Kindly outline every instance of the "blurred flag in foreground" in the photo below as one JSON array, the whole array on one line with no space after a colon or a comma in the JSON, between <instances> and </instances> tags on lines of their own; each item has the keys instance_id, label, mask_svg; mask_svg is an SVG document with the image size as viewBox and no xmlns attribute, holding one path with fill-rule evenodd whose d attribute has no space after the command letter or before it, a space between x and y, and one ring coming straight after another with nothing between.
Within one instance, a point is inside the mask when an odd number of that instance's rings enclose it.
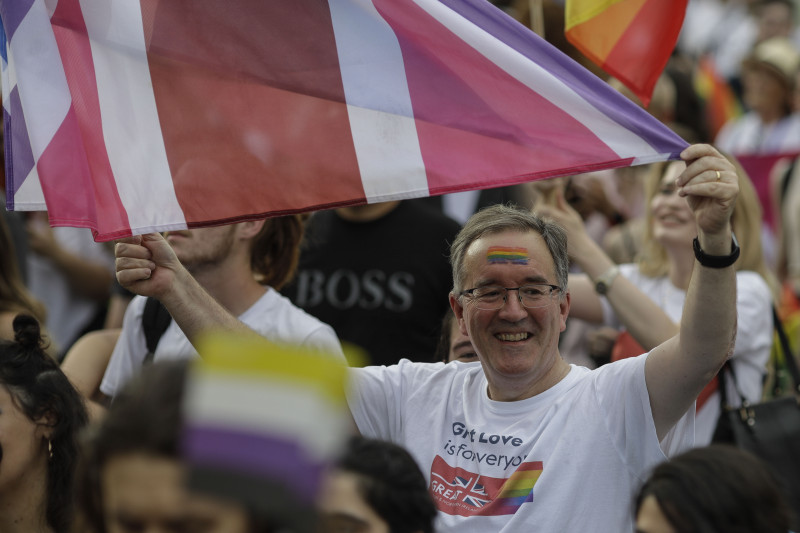
<instances>
[{"instance_id":1,"label":"blurred flag in foreground","mask_svg":"<svg viewBox=\"0 0 800 533\"><path fill-rule=\"evenodd\" d=\"M183 454L190 466L189 485L195 489L244 504L276 519L276 523L292 524L295 531L308 530L313 523L313 507L324 469L338 458L352 429L344 394L347 366L330 356L275 345L254 335L249 338L222 336L208 336L198 347L202 357L195 360L190 372L183 404L184 415Z\"/></svg>"},{"instance_id":2,"label":"blurred flag in foreground","mask_svg":"<svg viewBox=\"0 0 800 533\"><path fill-rule=\"evenodd\" d=\"M3 55L3 100L6 129L8 209L49 211L51 225L91 227L98 241L147 232L225 223L271 215L509 185L542 178L674 158L687 145L667 128L485 0L125 0L0 0L0 12L7 41Z\"/></svg>"},{"instance_id":3,"label":"blurred flag in foreground","mask_svg":"<svg viewBox=\"0 0 800 533\"><path fill-rule=\"evenodd\" d=\"M566 0L566 35L569 41L588 57L607 72L618 79L636 94L647 107L657 80L666 65L675 45L682 26L688 0Z\"/></svg>"}]
</instances>

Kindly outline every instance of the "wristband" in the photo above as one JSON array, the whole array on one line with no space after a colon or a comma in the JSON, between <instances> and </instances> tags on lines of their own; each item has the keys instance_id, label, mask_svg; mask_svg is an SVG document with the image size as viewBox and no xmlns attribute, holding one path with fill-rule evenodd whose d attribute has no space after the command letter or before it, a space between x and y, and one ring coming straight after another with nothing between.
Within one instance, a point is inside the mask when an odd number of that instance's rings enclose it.
<instances>
[{"instance_id":1,"label":"wristband","mask_svg":"<svg viewBox=\"0 0 800 533\"><path fill-rule=\"evenodd\" d=\"M728 267L734 264L737 260L740 254L740 249L739 244L733 231L732 234L731 254L723 256L718 256L706 254L701 248L697 236L693 241L693 248L696 259L704 267L720 269Z\"/></svg>"}]
</instances>

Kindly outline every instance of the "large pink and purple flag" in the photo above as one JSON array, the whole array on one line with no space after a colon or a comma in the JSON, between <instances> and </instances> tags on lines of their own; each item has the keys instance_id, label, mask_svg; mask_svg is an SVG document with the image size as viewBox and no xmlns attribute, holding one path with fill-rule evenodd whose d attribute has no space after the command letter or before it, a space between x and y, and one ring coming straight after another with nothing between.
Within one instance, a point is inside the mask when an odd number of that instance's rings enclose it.
<instances>
[{"instance_id":1,"label":"large pink and purple flag","mask_svg":"<svg viewBox=\"0 0 800 533\"><path fill-rule=\"evenodd\" d=\"M48 211L51 224L91 228L99 241L154 231L210 225L281 214L510 185L543 178L675 158L687 144L644 111L484 0L0 0L5 42L2 58L8 209Z\"/></svg>"}]
</instances>

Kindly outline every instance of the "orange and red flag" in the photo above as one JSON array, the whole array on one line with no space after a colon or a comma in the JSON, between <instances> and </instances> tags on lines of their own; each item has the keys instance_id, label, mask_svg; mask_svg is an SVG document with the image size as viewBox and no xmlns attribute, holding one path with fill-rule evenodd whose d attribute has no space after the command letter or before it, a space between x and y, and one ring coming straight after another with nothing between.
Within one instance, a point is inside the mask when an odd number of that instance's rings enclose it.
<instances>
[{"instance_id":1,"label":"orange and red flag","mask_svg":"<svg viewBox=\"0 0 800 533\"><path fill-rule=\"evenodd\" d=\"M674 48L682 25L688 0L566 0L566 36L569 41L604 70L621 81L639 97L645 106L649 105L654 87Z\"/></svg>"}]
</instances>

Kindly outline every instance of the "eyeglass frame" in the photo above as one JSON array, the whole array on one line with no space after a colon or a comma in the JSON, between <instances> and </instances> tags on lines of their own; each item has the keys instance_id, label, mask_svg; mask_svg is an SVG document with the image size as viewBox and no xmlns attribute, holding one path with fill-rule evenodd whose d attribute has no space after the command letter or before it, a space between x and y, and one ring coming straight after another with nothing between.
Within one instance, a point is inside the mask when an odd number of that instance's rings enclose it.
<instances>
[{"instance_id":1,"label":"eyeglass frame","mask_svg":"<svg viewBox=\"0 0 800 533\"><path fill-rule=\"evenodd\" d=\"M545 283L527 283L517 287L503 287L499 285L489 285L463 290L459 293L459 296L465 296L469 297L471 302L480 302L479 298L472 294L477 290L491 288L502 289L504 292L502 300L502 304L496 307L488 308L477 307L478 309L485 310L493 310L502 309L508 301L508 292L513 290L517 291L518 298L520 305L528 309L534 309L547 307L554 298L556 291L563 291L563 288L557 285ZM521 294L520 289L531 286L542 287L547 287L551 290L547 295L549 298L545 304L530 307L524 303Z\"/></svg>"}]
</instances>

